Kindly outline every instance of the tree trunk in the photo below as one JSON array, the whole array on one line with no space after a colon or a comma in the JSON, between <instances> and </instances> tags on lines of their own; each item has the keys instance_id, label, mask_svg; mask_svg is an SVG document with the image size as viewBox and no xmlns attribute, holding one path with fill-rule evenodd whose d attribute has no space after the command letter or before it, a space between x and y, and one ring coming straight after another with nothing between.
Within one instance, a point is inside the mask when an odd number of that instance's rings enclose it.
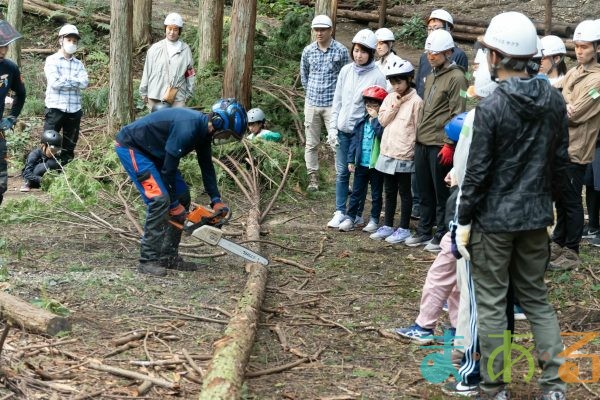
<instances>
[{"instance_id":1,"label":"tree trunk","mask_svg":"<svg viewBox=\"0 0 600 400\"><path fill-rule=\"evenodd\" d=\"M22 27L23 0L11 0L8 5L7 16L7 20L10 25L12 25L15 30L21 33ZM7 58L13 61L20 67L21 65L21 40L17 40L9 45L8 53L7 54Z\"/></svg>"},{"instance_id":2,"label":"tree trunk","mask_svg":"<svg viewBox=\"0 0 600 400\"><path fill-rule=\"evenodd\" d=\"M133 0L133 49L139 49L143 48L151 43L151 32L152 10L152 0Z\"/></svg>"},{"instance_id":3,"label":"tree trunk","mask_svg":"<svg viewBox=\"0 0 600 400\"><path fill-rule=\"evenodd\" d=\"M251 104L252 74L254 51L254 42L256 15L256 1L248 0L234 0L231 13L231 26L229 38L227 61L224 76L223 91L224 97L233 97L237 99L248 109Z\"/></svg>"},{"instance_id":4,"label":"tree trunk","mask_svg":"<svg viewBox=\"0 0 600 400\"><path fill-rule=\"evenodd\" d=\"M71 331L71 323L65 318L34 306L16 297L4 292L0 292L0 317L9 321L15 325L33 333L38 333L53 336L60 332Z\"/></svg>"},{"instance_id":5,"label":"tree trunk","mask_svg":"<svg viewBox=\"0 0 600 400\"><path fill-rule=\"evenodd\" d=\"M132 29L132 3L127 0L111 0L110 47L110 77L109 100L109 110L108 121L109 133L112 134L123 125L132 121L133 115L132 76L131 77L132 57L132 43L131 39Z\"/></svg>"},{"instance_id":6,"label":"tree trunk","mask_svg":"<svg viewBox=\"0 0 600 400\"><path fill-rule=\"evenodd\" d=\"M326 15L330 17L332 21L333 25L333 36L335 37L336 26L337 8L338 0L315 0L315 15ZM311 40L314 41L316 37L315 38L314 32L311 32Z\"/></svg>"},{"instance_id":7,"label":"tree trunk","mask_svg":"<svg viewBox=\"0 0 600 400\"><path fill-rule=\"evenodd\" d=\"M380 0L379 12L379 16L378 27L381 28L385 27L386 22L387 4L387 0Z\"/></svg>"},{"instance_id":8,"label":"tree trunk","mask_svg":"<svg viewBox=\"0 0 600 400\"><path fill-rule=\"evenodd\" d=\"M224 0L199 0L199 49L203 50L199 52L198 67L200 70L210 64L220 66L222 59L221 52L222 46L223 28Z\"/></svg>"},{"instance_id":9,"label":"tree trunk","mask_svg":"<svg viewBox=\"0 0 600 400\"><path fill-rule=\"evenodd\" d=\"M546 0L545 3L545 35L550 35L552 30L552 25L553 7L552 0Z\"/></svg>"},{"instance_id":10,"label":"tree trunk","mask_svg":"<svg viewBox=\"0 0 600 400\"><path fill-rule=\"evenodd\" d=\"M199 400L218 400L241 399L241 390L244 380L246 366L253 346L260 314L260 308L264 298L268 275L266 266L254 263L246 264L249 275L243 294L238 302L236 312L230 320L223 337L215 342L213 357L203 382L203 388ZM254 193L254 203L247 218L247 241L260 241L260 207L260 193ZM255 244L249 248L255 251L259 250L259 246Z\"/></svg>"}]
</instances>

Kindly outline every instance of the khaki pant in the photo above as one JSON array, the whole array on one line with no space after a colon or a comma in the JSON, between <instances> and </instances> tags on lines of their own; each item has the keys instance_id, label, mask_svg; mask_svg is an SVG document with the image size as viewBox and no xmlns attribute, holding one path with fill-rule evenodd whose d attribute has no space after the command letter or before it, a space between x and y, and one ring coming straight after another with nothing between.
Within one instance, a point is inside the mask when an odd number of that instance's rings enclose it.
<instances>
[{"instance_id":1,"label":"khaki pant","mask_svg":"<svg viewBox=\"0 0 600 400\"><path fill-rule=\"evenodd\" d=\"M305 102L304 112L305 118L304 124L305 128L306 143L305 148L305 161L308 174L315 173L319 170L318 147L320 143L323 124L328 133L334 133L335 131L331 126L331 107L320 107L312 106Z\"/></svg>"},{"instance_id":2,"label":"khaki pant","mask_svg":"<svg viewBox=\"0 0 600 400\"><path fill-rule=\"evenodd\" d=\"M475 285L481 355L481 370L482 380L480 387L485 392L494 394L507 381L503 378L512 371L512 366L504 364L502 350L490 361L491 353L504 346L502 335L507 326L506 307L509 279L513 284L515 293L530 323L538 356L538 364L543 370L538 382L544 391L555 390L566 391L566 385L559 376L558 371L564 359L557 356L563 349L557 317L547 298L547 289L544 279L545 270L549 259L549 239L546 228L536 230L505 233L484 233L476 231L472 232L469 249L471 256L473 278ZM518 351L509 359L513 360L520 355ZM490 371L497 377L491 376Z\"/></svg>"}]
</instances>

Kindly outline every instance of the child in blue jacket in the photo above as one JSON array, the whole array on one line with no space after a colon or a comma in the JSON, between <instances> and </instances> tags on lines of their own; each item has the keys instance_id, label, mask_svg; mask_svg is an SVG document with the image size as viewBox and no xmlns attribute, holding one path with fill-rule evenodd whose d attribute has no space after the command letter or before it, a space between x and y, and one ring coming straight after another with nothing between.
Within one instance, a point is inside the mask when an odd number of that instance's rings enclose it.
<instances>
[{"instance_id":1,"label":"child in blue jacket","mask_svg":"<svg viewBox=\"0 0 600 400\"><path fill-rule=\"evenodd\" d=\"M355 125L348 153L348 170L355 174L352 191L346 217L339 226L339 231L349 231L354 230L356 217L364 202L367 194L369 183L371 184L371 195L372 205L369 223L362 230L371 233L377 230L382 206L383 174L374 168L379 155L379 146L383 132L383 128L377 118L380 106L388 93L382 86L372 85L363 90L362 94L365 105L366 112L363 118Z\"/></svg>"}]
</instances>

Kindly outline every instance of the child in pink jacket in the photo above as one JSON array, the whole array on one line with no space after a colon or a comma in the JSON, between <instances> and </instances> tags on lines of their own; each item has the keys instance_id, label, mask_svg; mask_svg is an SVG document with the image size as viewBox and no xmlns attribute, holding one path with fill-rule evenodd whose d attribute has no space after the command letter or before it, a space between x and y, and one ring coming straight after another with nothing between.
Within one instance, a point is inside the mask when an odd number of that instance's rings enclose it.
<instances>
[{"instance_id":1,"label":"child in pink jacket","mask_svg":"<svg viewBox=\"0 0 600 400\"><path fill-rule=\"evenodd\" d=\"M385 209L384 225L369 237L376 240L384 239L390 243L403 243L410 235L409 225L412 206L411 181L411 174L414 170L414 151L416 139L416 128L418 124L423 103L413 86L414 68L410 62L405 60L397 60L390 64L386 65L385 74L394 89L385 99L380 109L379 122L385 128L381 142L380 153L375 168L384 174ZM400 223L398 229L394 230L394 216L396 209L398 192L401 198Z\"/></svg>"}]
</instances>

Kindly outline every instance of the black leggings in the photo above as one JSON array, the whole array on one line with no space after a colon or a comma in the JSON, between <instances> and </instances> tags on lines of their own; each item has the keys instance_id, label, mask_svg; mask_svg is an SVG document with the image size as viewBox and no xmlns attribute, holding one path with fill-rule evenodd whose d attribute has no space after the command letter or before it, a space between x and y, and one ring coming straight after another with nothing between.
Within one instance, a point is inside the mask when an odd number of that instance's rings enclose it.
<instances>
[{"instance_id":1,"label":"black leggings","mask_svg":"<svg viewBox=\"0 0 600 400\"><path fill-rule=\"evenodd\" d=\"M595 229L600 228L600 191L594 190L594 186L589 186L589 184L586 188L586 203L589 219L588 226Z\"/></svg>"},{"instance_id":2,"label":"black leggings","mask_svg":"<svg viewBox=\"0 0 600 400\"><path fill-rule=\"evenodd\" d=\"M412 208L411 175L411 173L395 173L394 175L390 174L384 174L385 205L384 222L385 226L394 227L394 215L396 210L398 193L400 196L401 201L400 214L400 228L408 229L409 225Z\"/></svg>"}]
</instances>

